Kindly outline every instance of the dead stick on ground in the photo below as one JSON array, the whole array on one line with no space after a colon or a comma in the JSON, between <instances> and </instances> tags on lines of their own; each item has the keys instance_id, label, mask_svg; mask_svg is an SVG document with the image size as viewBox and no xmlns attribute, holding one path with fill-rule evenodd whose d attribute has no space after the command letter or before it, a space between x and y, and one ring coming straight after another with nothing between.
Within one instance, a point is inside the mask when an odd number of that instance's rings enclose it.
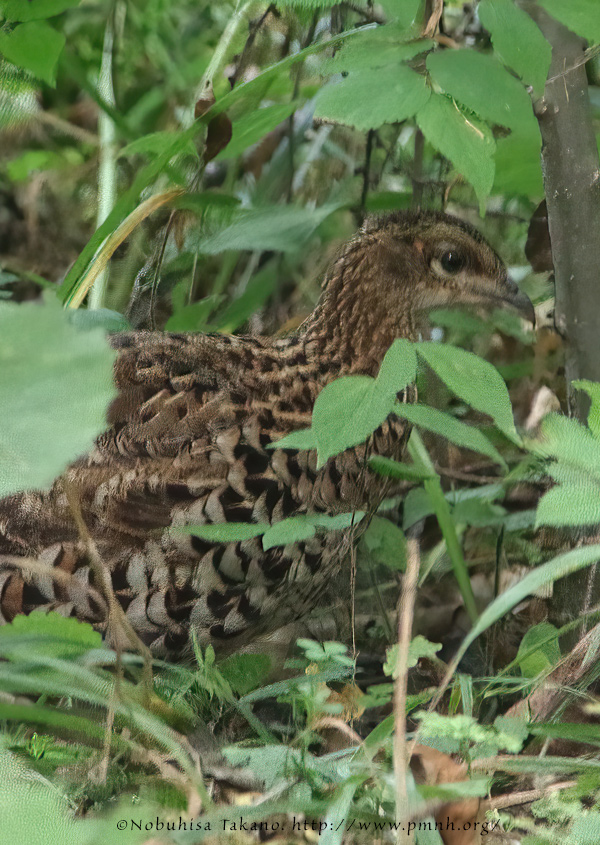
<instances>
[{"instance_id":1,"label":"dead stick on ground","mask_svg":"<svg viewBox=\"0 0 600 845\"><path fill-rule=\"evenodd\" d=\"M407 565L398 606L398 652L395 670L396 674L394 685L394 730L393 759L396 790L396 820L401 823L408 818L407 767L410 760L406 734L406 716L408 665L408 656L413 624L414 610L420 563L419 547L417 539L408 539ZM406 831L399 831L397 843L408 842L408 835Z\"/></svg>"}]
</instances>

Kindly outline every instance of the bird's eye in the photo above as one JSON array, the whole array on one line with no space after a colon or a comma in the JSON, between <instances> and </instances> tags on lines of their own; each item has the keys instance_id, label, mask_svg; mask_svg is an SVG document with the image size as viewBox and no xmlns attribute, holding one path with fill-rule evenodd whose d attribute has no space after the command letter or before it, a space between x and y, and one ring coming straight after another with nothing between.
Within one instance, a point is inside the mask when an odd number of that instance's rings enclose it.
<instances>
[{"instance_id":1,"label":"bird's eye","mask_svg":"<svg viewBox=\"0 0 600 845\"><path fill-rule=\"evenodd\" d=\"M440 265L445 272L449 274L455 274L464 268L465 262L463 255L459 252L455 250L449 250L443 254L440 260Z\"/></svg>"}]
</instances>

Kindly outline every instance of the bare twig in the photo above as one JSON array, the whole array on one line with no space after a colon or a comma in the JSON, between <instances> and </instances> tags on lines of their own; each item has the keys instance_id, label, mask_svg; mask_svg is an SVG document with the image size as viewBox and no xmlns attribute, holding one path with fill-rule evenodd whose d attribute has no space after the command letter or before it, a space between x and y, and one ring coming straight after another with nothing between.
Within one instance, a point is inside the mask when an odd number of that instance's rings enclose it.
<instances>
[{"instance_id":1,"label":"bare twig","mask_svg":"<svg viewBox=\"0 0 600 845\"><path fill-rule=\"evenodd\" d=\"M410 538L407 545L407 565L398 606L398 649L393 701L394 707L394 727L393 760L396 789L396 818L399 823L405 821L409 813L407 786L407 765L414 748L408 748L406 732L406 715L408 668L408 655L412 630L420 562L419 546L417 540ZM399 831L397 843L408 841L406 831Z\"/></svg>"},{"instance_id":2,"label":"bare twig","mask_svg":"<svg viewBox=\"0 0 600 845\"><path fill-rule=\"evenodd\" d=\"M443 12L444 4L443 0L434 0L433 5L433 9L429 19L422 33L422 37L427 38L433 37L435 34L437 29Z\"/></svg>"},{"instance_id":3,"label":"bare twig","mask_svg":"<svg viewBox=\"0 0 600 845\"><path fill-rule=\"evenodd\" d=\"M141 641L124 612L114 593L110 571L103 561L84 521L76 489L70 480L63 475L62 483L68 503L80 537L86 547L93 575L103 594L108 606L108 631L114 633L121 633L133 649L142 656L144 681L149 695L152 690L152 655L147 646ZM121 648L121 638L116 635L114 645L115 649L118 655Z\"/></svg>"}]
</instances>

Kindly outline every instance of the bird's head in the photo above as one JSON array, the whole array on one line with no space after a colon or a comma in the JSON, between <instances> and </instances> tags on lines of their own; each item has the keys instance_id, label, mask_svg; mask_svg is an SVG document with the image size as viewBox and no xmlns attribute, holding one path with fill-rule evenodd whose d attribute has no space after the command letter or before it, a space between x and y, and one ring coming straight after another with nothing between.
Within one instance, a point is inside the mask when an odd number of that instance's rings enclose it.
<instances>
[{"instance_id":1,"label":"bird's head","mask_svg":"<svg viewBox=\"0 0 600 845\"><path fill-rule=\"evenodd\" d=\"M433 309L469 306L488 309L509 308L533 323L535 318L532 303L510 278L501 259L474 227L452 216L437 212L401 212L386 217L368 219L358 234L343 250L325 279L323 298L315 314L314 329L320 323L323 333L338 349L342 359L352 360L351 371L371 370L396 337L405 337L415 339L427 324L427 313Z\"/></svg>"},{"instance_id":2,"label":"bird's head","mask_svg":"<svg viewBox=\"0 0 600 845\"><path fill-rule=\"evenodd\" d=\"M506 307L516 312L534 324L535 316L531 301L508 276L504 263L479 232L470 224L449 215L433 212L393 214L386 218L368 220L361 233L371 244L386 278L409 303L413 312L460 306Z\"/></svg>"}]
</instances>

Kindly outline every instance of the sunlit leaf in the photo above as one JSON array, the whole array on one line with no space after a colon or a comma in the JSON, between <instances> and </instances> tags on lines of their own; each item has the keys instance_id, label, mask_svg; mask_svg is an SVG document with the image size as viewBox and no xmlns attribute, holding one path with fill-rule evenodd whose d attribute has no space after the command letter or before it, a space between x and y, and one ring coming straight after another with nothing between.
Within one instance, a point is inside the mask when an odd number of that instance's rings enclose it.
<instances>
[{"instance_id":1,"label":"sunlit leaf","mask_svg":"<svg viewBox=\"0 0 600 845\"><path fill-rule=\"evenodd\" d=\"M230 159L238 156L249 147L256 143L273 130L294 112L299 103L291 102L264 107L243 117L239 121L234 121L231 139L225 148L215 157L215 161Z\"/></svg>"},{"instance_id":2,"label":"sunlit leaf","mask_svg":"<svg viewBox=\"0 0 600 845\"><path fill-rule=\"evenodd\" d=\"M565 526L584 525L600 525L600 487L588 481L588 484L573 484L565 483L555 486L540 499L536 513L536 527L543 525Z\"/></svg>"},{"instance_id":3,"label":"sunlit leaf","mask_svg":"<svg viewBox=\"0 0 600 845\"><path fill-rule=\"evenodd\" d=\"M541 6L559 21L573 31L592 43L600 42L600 18L597 0L558 0L539 0Z\"/></svg>"},{"instance_id":4,"label":"sunlit leaf","mask_svg":"<svg viewBox=\"0 0 600 845\"><path fill-rule=\"evenodd\" d=\"M340 207L340 203L329 203L316 208L287 205L276 206L272 205L263 208L243 209L234 212L229 223L219 230L199 239L197 246L199 252L210 255L229 250L270 250L286 252L296 250L306 241L323 221Z\"/></svg>"},{"instance_id":5,"label":"sunlit leaf","mask_svg":"<svg viewBox=\"0 0 600 845\"><path fill-rule=\"evenodd\" d=\"M596 382L592 382L587 380L575 380L570 384L573 388L585 391L588 395L590 399L590 409L588 413L587 423L588 427L594 436L600 440L600 384Z\"/></svg>"},{"instance_id":6,"label":"sunlit leaf","mask_svg":"<svg viewBox=\"0 0 600 845\"><path fill-rule=\"evenodd\" d=\"M530 99L522 84L497 61L491 56L469 49L436 51L427 57L427 67L433 80L448 94L486 120L514 129L523 129L535 121Z\"/></svg>"},{"instance_id":7,"label":"sunlit leaf","mask_svg":"<svg viewBox=\"0 0 600 845\"><path fill-rule=\"evenodd\" d=\"M428 406L397 403L394 407L394 412L402 418L417 426L433 432L464 448L486 455L498 464L505 466L504 460L500 454L480 430L475 427L468 425L446 413Z\"/></svg>"},{"instance_id":8,"label":"sunlit leaf","mask_svg":"<svg viewBox=\"0 0 600 845\"><path fill-rule=\"evenodd\" d=\"M99 330L81 331L71 324L64 311L56 304L41 306L37 304L7 304L0 304L0 497L21 490L46 487L74 460L91 448L95 439L106 427L106 410L115 393L111 370L116 354L110 348L103 332Z\"/></svg>"},{"instance_id":9,"label":"sunlit leaf","mask_svg":"<svg viewBox=\"0 0 600 845\"><path fill-rule=\"evenodd\" d=\"M422 342L417 345L417 351L453 393L475 409L491 417L497 427L510 439L516 442L520 442L515 428L511 404L506 385L496 368L488 362L472 353L450 345L431 342Z\"/></svg>"},{"instance_id":10,"label":"sunlit leaf","mask_svg":"<svg viewBox=\"0 0 600 845\"><path fill-rule=\"evenodd\" d=\"M316 100L315 117L347 125L363 130L378 128L385 123L399 122L415 115L425 104L429 98L430 94L425 78L404 65L398 65L396 68L385 68L386 84L382 85L381 70L353 71L346 77L321 89Z\"/></svg>"},{"instance_id":11,"label":"sunlit leaf","mask_svg":"<svg viewBox=\"0 0 600 845\"><path fill-rule=\"evenodd\" d=\"M0 14L10 21L27 21L38 20L51 17L60 14L67 9L78 5L82 0L0 0Z\"/></svg>"},{"instance_id":12,"label":"sunlit leaf","mask_svg":"<svg viewBox=\"0 0 600 845\"><path fill-rule=\"evenodd\" d=\"M495 144L491 131L487 125L474 116L467 116L452 99L442 94L434 93L417 114L417 123L430 144L449 160L460 174L473 185L481 206L490 193L494 179L494 160Z\"/></svg>"},{"instance_id":13,"label":"sunlit leaf","mask_svg":"<svg viewBox=\"0 0 600 845\"><path fill-rule=\"evenodd\" d=\"M264 534L270 527L268 523L222 523L218 524L196 525L178 526L172 529L174 532L190 534L211 542L221 542L225 543L234 542L241 542Z\"/></svg>"},{"instance_id":14,"label":"sunlit leaf","mask_svg":"<svg viewBox=\"0 0 600 845\"><path fill-rule=\"evenodd\" d=\"M561 656L557 628L547 622L541 622L526 631L521 641L516 659L522 674L526 677L532 678L543 672L547 672L557 664Z\"/></svg>"},{"instance_id":15,"label":"sunlit leaf","mask_svg":"<svg viewBox=\"0 0 600 845\"><path fill-rule=\"evenodd\" d=\"M45 82L50 86L54 86L56 77L56 66L65 43L65 36L54 29L44 21L33 21L26 23L20 24L11 31L0 31L0 53L10 62L30 72L37 78Z\"/></svg>"},{"instance_id":16,"label":"sunlit leaf","mask_svg":"<svg viewBox=\"0 0 600 845\"><path fill-rule=\"evenodd\" d=\"M477 12L483 26L490 32L494 49L503 62L510 67L529 85L533 86L535 93L539 96L543 91L551 59L551 47L531 17L511 0L481 0L478 6Z\"/></svg>"},{"instance_id":17,"label":"sunlit leaf","mask_svg":"<svg viewBox=\"0 0 600 845\"><path fill-rule=\"evenodd\" d=\"M312 419L312 427L317 444L319 466L323 465L328 459L350 447L360 444L383 423L394 407L395 396L377 389L375 380L366 376L348 376L337 379L325 387L316 399Z\"/></svg>"}]
</instances>

